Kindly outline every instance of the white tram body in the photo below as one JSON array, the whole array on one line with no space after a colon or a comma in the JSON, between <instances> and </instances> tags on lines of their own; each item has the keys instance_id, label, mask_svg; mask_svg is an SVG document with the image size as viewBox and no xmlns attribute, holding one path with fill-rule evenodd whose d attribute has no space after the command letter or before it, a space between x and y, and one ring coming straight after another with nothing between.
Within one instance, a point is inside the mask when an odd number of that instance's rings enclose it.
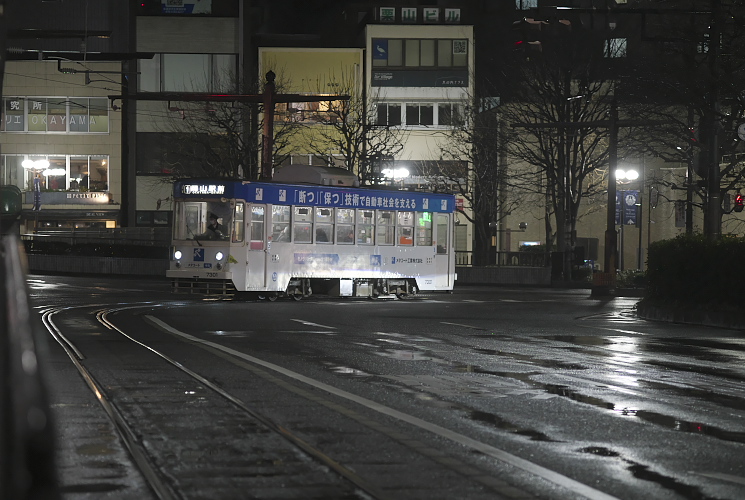
<instances>
[{"instance_id":1,"label":"white tram body","mask_svg":"<svg viewBox=\"0 0 745 500\"><path fill-rule=\"evenodd\" d=\"M335 185L322 185L216 180L185 180L174 183L174 227L170 266L167 272L175 292L218 293L252 292L271 299L282 295L298 299L316 292L339 296L404 296L422 291L452 291L456 277L452 236L455 199L452 195L339 186L343 177L324 177L322 182ZM217 217L220 229L216 232L207 229L210 216Z\"/></svg>"}]
</instances>

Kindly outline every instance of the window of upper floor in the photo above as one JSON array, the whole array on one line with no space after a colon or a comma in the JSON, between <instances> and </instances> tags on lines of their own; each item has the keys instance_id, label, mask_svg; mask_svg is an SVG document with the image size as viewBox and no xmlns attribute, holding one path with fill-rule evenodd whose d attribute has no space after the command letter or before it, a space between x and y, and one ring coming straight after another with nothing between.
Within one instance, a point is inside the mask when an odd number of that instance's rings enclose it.
<instances>
[{"instance_id":1,"label":"window of upper floor","mask_svg":"<svg viewBox=\"0 0 745 500\"><path fill-rule=\"evenodd\" d=\"M468 63L468 40L464 39L372 39L373 48L372 65L376 68L405 68L409 69L416 68L428 69L445 68L466 68Z\"/></svg>"},{"instance_id":2,"label":"window of upper floor","mask_svg":"<svg viewBox=\"0 0 745 500\"><path fill-rule=\"evenodd\" d=\"M275 121L308 124L308 125L317 123L330 124L350 118L352 114L353 108L349 106L347 101L337 100L327 101L281 103L277 103L275 107ZM311 94L315 96L324 94Z\"/></svg>"},{"instance_id":3,"label":"window of upper floor","mask_svg":"<svg viewBox=\"0 0 745 500\"><path fill-rule=\"evenodd\" d=\"M2 117L0 125L0 131L5 132L32 133L82 134L89 133L109 133L109 104L107 98L57 97L4 97L2 101Z\"/></svg>"},{"instance_id":4,"label":"window of upper floor","mask_svg":"<svg viewBox=\"0 0 745 500\"><path fill-rule=\"evenodd\" d=\"M516 0L515 2L517 11L518 10L527 10L533 8L537 8L538 6L538 0Z\"/></svg>"},{"instance_id":5,"label":"window of upper floor","mask_svg":"<svg viewBox=\"0 0 745 500\"><path fill-rule=\"evenodd\" d=\"M411 126L457 126L463 123L464 112L462 103L424 103L418 102L396 103L383 103L376 103L377 112L375 125L384 126L398 126L402 125Z\"/></svg>"},{"instance_id":6,"label":"window of upper floor","mask_svg":"<svg viewBox=\"0 0 745 500\"><path fill-rule=\"evenodd\" d=\"M237 87L237 56L233 54L163 54L157 54L151 59L139 59L138 90L146 92L229 92Z\"/></svg>"}]
</instances>

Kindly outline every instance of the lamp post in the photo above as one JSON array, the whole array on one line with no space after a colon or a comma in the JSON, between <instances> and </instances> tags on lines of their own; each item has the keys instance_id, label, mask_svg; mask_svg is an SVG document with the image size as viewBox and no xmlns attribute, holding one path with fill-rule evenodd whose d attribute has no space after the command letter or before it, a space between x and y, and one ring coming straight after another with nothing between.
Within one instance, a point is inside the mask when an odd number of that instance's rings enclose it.
<instances>
[{"instance_id":1,"label":"lamp post","mask_svg":"<svg viewBox=\"0 0 745 500\"><path fill-rule=\"evenodd\" d=\"M610 110L610 117L608 121L609 135L609 146L608 151L609 161L608 184L607 216L605 238L604 272L606 276L615 274L616 266L617 240L615 226L616 186L615 172L617 164L618 118L617 104L615 98L612 99Z\"/></svg>"}]
</instances>

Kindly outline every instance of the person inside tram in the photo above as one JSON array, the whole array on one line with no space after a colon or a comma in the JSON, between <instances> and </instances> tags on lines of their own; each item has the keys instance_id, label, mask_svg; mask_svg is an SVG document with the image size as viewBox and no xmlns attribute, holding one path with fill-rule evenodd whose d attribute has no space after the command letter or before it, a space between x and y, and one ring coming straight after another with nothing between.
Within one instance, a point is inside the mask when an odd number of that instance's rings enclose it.
<instances>
[{"instance_id":1,"label":"person inside tram","mask_svg":"<svg viewBox=\"0 0 745 500\"><path fill-rule=\"evenodd\" d=\"M340 243L354 243L354 232L352 228L340 227L337 234L337 241Z\"/></svg>"},{"instance_id":2,"label":"person inside tram","mask_svg":"<svg viewBox=\"0 0 745 500\"><path fill-rule=\"evenodd\" d=\"M290 241L290 226L288 223L277 236L276 242L277 241Z\"/></svg>"},{"instance_id":3,"label":"person inside tram","mask_svg":"<svg viewBox=\"0 0 745 500\"><path fill-rule=\"evenodd\" d=\"M202 238L210 240L219 240L225 238L225 231L224 226L219 223L218 218L214 213L210 213L208 217L209 223L205 232L202 236Z\"/></svg>"}]
</instances>

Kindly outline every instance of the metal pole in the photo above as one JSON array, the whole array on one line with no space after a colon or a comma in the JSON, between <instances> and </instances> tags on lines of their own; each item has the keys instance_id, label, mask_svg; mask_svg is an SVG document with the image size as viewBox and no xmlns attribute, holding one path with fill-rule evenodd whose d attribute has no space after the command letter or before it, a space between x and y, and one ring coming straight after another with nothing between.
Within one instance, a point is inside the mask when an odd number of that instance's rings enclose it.
<instances>
[{"instance_id":1,"label":"metal pole","mask_svg":"<svg viewBox=\"0 0 745 500\"><path fill-rule=\"evenodd\" d=\"M274 112L275 76L275 72L269 71L266 75L266 82L263 97L264 116L262 146L262 155L261 176L262 180L270 180L272 177L273 129Z\"/></svg>"},{"instance_id":2,"label":"metal pole","mask_svg":"<svg viewBox=\"0 0 745 500\"><path fill-rule=\"evenodd\" d=\"M618 139L617 118L617 104L614 96L611 104L609 126L609 161L608 184L607 215L607 224L605 237L604 273L615 273L616 267L616 259L617 239L615 225L616 193L616 184L615 171L617 167L617 143Z\"/></svg>"},{"instance_id":3,"label":"metal pole","mask_svg":"<svg viewBox=\"0 0 745 500\"><path fill-rule=\"evenodd\" d=\"M642 157L641 174L641 181L638 198L638 205L639 207L637 217L637 226L639 231L638 246L638 264L637 269L642 272L643 268L643 208L644 198L645 176L645 163Z\"/></svg>"},{"instance_id":4,"label":"metal pole","mask_svg":"<svg viewBox=\"0 0 745 500\"><path fill-rule=\"evenodd\" d=\"M710 94L711 105L710 118L710 139L708 160L707 205L705 224L705 231L710 240L718 240L721 235L721 193L719 159L719 149L718 136L720 125L720 105L719 101L720 91L720 85L718 81L718 60L720 52L721 24L721 13L720 0L711 0L712 20L709 41L709 57L712 87Z\"/></svg>"},{"instance_id":5,"label":"metal pole","mask_svg":"<svg viewBox=\"0 0 745 500\"><path fill-rule=\"evenodd\" d=\"M623 196L621 196L621 229L619 229L621 235L620 239L618 243L618 267L622 272L623 268L626 259L623 258L623 226L626 226L623 222Z\"/></svg>"}]
</instances>

